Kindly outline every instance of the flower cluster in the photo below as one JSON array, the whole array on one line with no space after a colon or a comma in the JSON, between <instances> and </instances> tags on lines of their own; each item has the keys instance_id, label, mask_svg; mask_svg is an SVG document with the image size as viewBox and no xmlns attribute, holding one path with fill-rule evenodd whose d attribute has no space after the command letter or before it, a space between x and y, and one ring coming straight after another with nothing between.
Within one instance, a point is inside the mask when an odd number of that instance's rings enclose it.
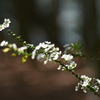
<instances>
[{"instance_id":1,"label":"flower cluster","mask_svg":"<svg viewBox=\"0 0 100 100\"><path fill-rule=\"evenodd\" d=\"M74 57L70 54L62 54L62 53L57 46L56 48L54 44L50 44L52 43L47 41L40 43L39 42L39 46L38 44L31 53L28 53L28 49L27 51L28 48L34 46L31 44L27 46L23 46L18 48L16 44L15 43L11 44L10 44L6 41L2 41L0 44L1 47L6 46L7 46L4 50L3 48L3 52L8 52L9 50L13 50L19 55L24 55L28 54L26 55L31 56L32 59L36 59L35 58L39 61L43 61L44 59L44 64L47 64L48 61L55 61L55 62L60 59L64 59L65 62L67 62L67 64L63 64L63 66L60 62L58 69L57 67L58 70L62 69L62 71L67 70L65 69L72 70L78 65L73 60Z\"/></svg>"},{"instance_id":2,"label":"flower cluster","mask_svg":"<svg viewBox=\"0 0 100 100\"><path fill-rule=\"evenodd\" d=\"M8 45L8 41L4 41L4 39L0 44L1 47L6 46Z\"/></svg>"},{"instance_id":3,"label":"flower cluster","mask_svg":"<svg viewBox=\"0 0 100 100\"><path fill-rule=\"evenodd\" d=\"M71 54L64 54L60 57L62 58L66 61L64 62L67 62L67 64L63 64L61 63L57 69L60 70L61 68L63 72L65 70L74 71L73 69L78 65L74 62L76 61L73 61L73 57L74 58Z\"/></svg>"},{"instance_id":4,"label":"flower cluster","mask_svg":"<svg viewBox=\"0 0 100 100\"><path fill-rule=\"evenodd\" d=\"M27 41L23 41L20 36L17 36L14 34L9 30L8 33L10 35L17 39L22 46L20 47L16 47L18 46L14 43L11 44L4 40L0 43L0 47L6 47L3 50L4 54L5 53L11 50L12 50L15 52L11 54L13 55L11 56L22 55L22 62L26 62L29 56L32 60L36 58L39 61L44 61L44 64L47 64L49 60L50 61L53 61L59 64L58 68L56 69L58 70L62 70L62 71L66 70L72 73L75 77L79 79L80 82L78 84L75 88L75 91L79 91L77 90L82 89L84 93L88 93L86 92L91 91L93 92L100 97L97 93L99 90L100 80L98 79L93 78L93 79L85 75L81 75L80 77L80 75L75 73L74 69L77 65L78 64L74 61L74 57L78 56L81 57L84 55L82 54L80 48L81 50L82 45L78 42L77 41L74 45L73 43L71 44L67 44L63 47L65 48L64 53L61 52L59 48L55 46L55 44L50 43L52 42L45 41L41 43L39 43L35 48L33 44L29 44L25 42ZM6 28L9 27L10 22L11 23L10 19L4 19L4 23L0 25L0 31L1 31Z\"/></svg>"},{"instance_id":5,"label":"flower cluster","mask_svg":"<svg viewBox=\"0 0 100 100\"><path fill-rule=\"evenodd\" d=\"M64 49L64 53L70 53L68 52L75 53L76 56L78 56L82 57L82 51L81 53L82 44L81 44L78 42L75 43L67 44L64 45L65 51Z\"/></svg>"},{"instance_id":6,"label":"flower cluster","mask_svg":"<svg viewBox=\"0 0 100 100\"><path fill-rule=\"evenodd\" d=\"M65 44L63 47L65 48L64 53L66 53L70 50L75 50L71 47L74 46L73 42L72 44Z\"/></svg>"},{"instance_id":7,"label":"flower cluster","mask_svg":"<svg viewBox=\"0 0 100 100\"><path fill-rule=\"evenodd\" d=\"M44 64L45 64L49 61L57 60L61 54L61 50L60 52L58 47L54 47L56 46L53 44L51 44L51 42L46 41L42 43L39 43L39 46L38 44L32 52L32 54L31 58L34 59L36 57L38 61L41 61L45 59Z\"/></svg>"},{"instance_id":8,"label":"flower cluster","mask_svg":"<svg viewBox=\"0 0 100 100\"><path fill-rule=\"evenodd\" d=\"M54 47L56 46L53 44L51 44L51 42L46 41L42 43L41 43L35 47L35 49L31 52L33 53L30 53L31 58L33 59L37 58L38 61L43 61L41 60L45 59L44 64L45 64L49 61L57 60L59 56L60 54L61 56L61 50L60 52L58 47ZM3 49L3 52L8 52L9 50L13 50L19 55L26 55L26 53L29 54L27 49L31 47L33 47L33 45L31 44L26 45L28 46L23 46L19 48L17 46L15 43L11 44L8 43L8 41L4 41L4 39L0 44L1 47L5 46L3 47L7 46L5 47L7 48Z\"/></svg>"},{"instance_id":9,"label":"flower cluster","mask_svg":"<svg viewBox=\"0 0 100 100\"><path fill-rule=\"evenodd\" d=\"M20 54L24 54L26 52L24 51L28 49L28 48L33 46L33 44L28 44L27 46L23 46L18 48L16 44L15 43L9 44L8 41L3 40L0 44L1 47L6 47L6 48L2 50L5 51L5 49L14 50L15 51L20 55ZM5 53L8 52L7 50ZM19 52L17 52L17 51L18 51Z\"/></svg>"},{"instance_id":10,"label":"flower cluster","mask_svg":"<svg viewBox=\"0 0 100 100\"><path fill-rule=\"evenodd\" d=\"M75 86L75 91L78 91L79 88L83 89L83 92L86 93L89 91L91 91L95 93L97 93L99 90L100 80L98 79L93 78L93 79L85 75L81 75L80 80L80 81L76 87Z\"/></svg>"},{"instance_id":11,"label":"flower cluster","mask_svg":"<svg viewBox=\"0 0 100 100\"><path fill-rule=\"evenodd\" d=\"M11 22L10 19L4 19L3 25L2 23L0 26L0 31L5 30L3 29L8 28Z\"/></svg>"},{"instance_id":12,"label":"flower cluster","mask_svg":"<svg viewBox=\"0 0 100 100\"><path fill-rule=\"evenodd\" d=\"M10 44L12 43L8 43L8 41L3 40L0 44L1 47L5 47L2 51L5 53L11 50L13 50L15 52L11 54L13 55L11 56L22 55L22 62L26 62L28 57L32 54L30 53L28 53L28 48L34 47L33 44L27 44L27 46L24 45L20 47L16 47L18 46L14 43Z\"/></svg>"}]
</instances>

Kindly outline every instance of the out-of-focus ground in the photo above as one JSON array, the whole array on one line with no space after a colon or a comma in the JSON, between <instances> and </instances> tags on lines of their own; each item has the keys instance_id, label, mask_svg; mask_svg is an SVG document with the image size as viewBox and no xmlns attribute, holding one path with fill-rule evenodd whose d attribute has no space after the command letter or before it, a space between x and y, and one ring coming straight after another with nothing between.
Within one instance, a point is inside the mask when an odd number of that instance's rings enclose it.
<instances>
[{"instance_id":1,"label":"out-of-focus ground","mask_svg":"<svg viewBox=\"0 0 100 100\"><path fill-rule=\"evenodd\" d=\"M21 61L21 57L17 56L18 57L11 57L9 53L4 54L0 49L0 100L97 100L98 97L94 96L93 93L89 93L85 94L80 90L77 92L75 92L75 85L77 85L78 80L72 75L69 72L65 71L58 71L57 68L58 65L52 62L53 63L48 63L47 65L43 65L43 62L39 62L35 60L29 60L25 63L22 63ZM93 71L87 67L85 65L85 60L83 59L76 59L77 63L78 63L78 67L76 68L76 72L81 74L85 74L91 76L93 75Z\"/></svg>"}]
</instances>

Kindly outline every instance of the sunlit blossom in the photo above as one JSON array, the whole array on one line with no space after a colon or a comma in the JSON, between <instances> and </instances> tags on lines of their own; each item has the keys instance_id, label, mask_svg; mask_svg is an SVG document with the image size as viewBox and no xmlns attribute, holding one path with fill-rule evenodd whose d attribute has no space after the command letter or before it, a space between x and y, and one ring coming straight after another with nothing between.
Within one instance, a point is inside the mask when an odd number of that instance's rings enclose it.
<instances>
[{"instance_id":1,"label":"sunlit blossom","mask_svg":"<svg viewBox=\"0 0 100 100\"><path fill-rule=\"evenodd\" d=\"M95 80L99 83L97 84L100 84L100 80L98 79Z\"/></svg>"},{"instance_id":2,"label":"sunlit blossom","mask_svg":"<svg viewBox=\"0 0 100 100\"><path fill-rule=\"evenodd\" d=\"M5 28L4 25L0 25L0 31L1 31Z\"/></svg>"},{"instance_id":3,"label":"sunlit blossom","mask_svg":"<svg viewBox=\"0 0 100 100\"><path fill-rule=\"evenodd\" d=\"M36 50L33 50L31 58L34 59L36 55Z\"/></svg>"},{"instance_id":4,"label":"sunlit blossom","mask_svg":"<svg viewBox=\"0 0 100 100\"><path fill-rule=\"evenodd\" d=\"M38 61L42 61L45 57L45 54L41 53L39 55L38 53L37 59Z\"/></svg>"},{"instance_id":5,"label":"sunlit blossom","mask_svg":"<svg viewBox=\"0 0 100 100\"><path fill-rule=\"evenodd\" d=\"M1 48L3 46L7 46L8 45L8 41L3 40L0 44Z\"/></svg>"}]
</instances>

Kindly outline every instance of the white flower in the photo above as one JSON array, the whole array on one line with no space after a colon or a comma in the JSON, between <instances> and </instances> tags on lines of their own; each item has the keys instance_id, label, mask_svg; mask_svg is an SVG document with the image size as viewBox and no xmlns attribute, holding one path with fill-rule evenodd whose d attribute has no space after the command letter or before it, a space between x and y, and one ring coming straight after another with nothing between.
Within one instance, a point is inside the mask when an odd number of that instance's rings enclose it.
<instances>
[{"instance_id":1,"label":"white flower","mask_svg":"<svg viewBox=\"0 0 100 100\"><path fill-rule=\"evenodd\" d=\"M63 54L61 58L63 58L67 61L69 61L73 59L73 56L70 54L64 54L64 56Z\"/></svg>"},{"instance_id":2,"label":"white flower","mask_svg":"<svg viewBox=\"0 0 100 100\"><path fill-rule=\"evenodd\" d=\"M43 48L47 48L48 46L48 44L46 44L43 42L44 43L39 43L38 47L37 45L35 49L38 50L42 47Z\"/></svg>"},{"instance_id":3,"label":"white flower","mask_svg":"<svg viewBox=\"0 0 100 100\"><path fill-rule=\"evenodd\" d=\"M65 71L66 70L65 66L59 65L60 66L56 69L59 70Z\"/></svg>"},{"instance_id":4,"label":"white flower","mask_svg":"<svg viewBox=\"0 0 100 100\"><path fill-rule=\"evenodd\" d=\"M36 55L36 50L33 50L31 58L34 59Z\"/></svg>"},{"instance_id":5,"label":"white flower","mask_svg":"<svg viewBox=\"0 0 100 100\"><path fill-rule=\"evenodd\" d=\"M10 24L11 23L10 19L4 19L4 23L6 24Z\"/></svg>"},{"instance_id":6,"label":"white flower","mask_svg":"<svg viewBox=\"0 0 100 100\"><path fill-rule=\"evenodd\" d=\"M57 60L60 54L61 54L61 50L60 52L54 52L50 54L50 58L54 59L52 60Z\"/></svg>"},{"instance_id":7,"label":"white flower","mask_svg":"<svg viewBox=\"0 0 100 100\"><path fill-rule=\"evenodd\" d=\"M1 31L6 28L9 27L10 22L11 23L10 19L4 19L4 23L1 25L0 26L0 31Z\"/></svg>"},{"instance_id":8,"label":"white flower","mask_svg":"<svg viewBox=\"0 0 100 100\"><path fill-rule=\"evenodd\" d=\"M17 46L14 42L12 45L13 49L16 49L17 47Z\"/></svg>"},{"instance_id":9,"label":"white flower","mask_svg":"<svg viewBox=\"0 0 100 100\"><path fill-rule=\"evenodd\" d=\"M77 86L75 86L75 91L78 91L80 87L80 83L79 82Z\"/></svg>"},{"instance_id":10,"label":"white flower","mask_svg":"<svg viewBox=\"0 0 100 100\"><path fill-rule=\"evenodd\" d=\"M4 29L5 28L9 27L9 24L2 24L4 25Z\"/></svg>"},{"instance_id":11,"label":"white flower","mask_svg":"<svg viewBox=\"0 0 100 100\"><path fill-rule=\"evenodd\" d=\"M68 50L71 50L73 48L69 46L71 45L69 44L65 44L63 47L65 48L64 53L66 54Z\"/></svg>"},{"instance_id":12,"label":"white flower","mask_svg":"<svg viewBox=\"0 0 100 100\"><path fill-rule=\"evenodd\" d=\"M79 87L80 86L75 86L75 91L78 91Z\"/></svg>"},{"instance_id":13,"label":"white flower","mask_svg":"<svg viewBox=\"0 0 100 100\"><path fill-rule=\"evenodd\" d=\"M52 47L54 47L54 48L53 48L48 52L52 52L59 51L59 48L57 46L56 49L53 44Z\"/></svg>"},{"instance_id":14,"label":"white flower","mask_svg":"<svg viewBox=\"0 0 100 100\"><path fill-rule=\"evenodd\" d=\"M47 59L44 61L44 64L47 64L49 62L47 61L52 61L52 59L48 56L44 57Z\"/></svg>"},{"instance_id":15,"label":"white flower","mask_svg":"<svg viewBox=\"0 0 100 100\"><path fill-rule=\"evenodd\" d=\"M57 53L53 58L53 60L57 60L59 56Z\"/></svg>"},{"instance_id":16,"label":"white flower","mask_svg":"<svg viewBox=\"0 0 100 100\"><path fill-rule=\"evenodd\" d=\"M94 87L91 87L96 91L94 92L98 92L99 88L96 84Z\"/></svg>"},{"instance_id":17,"label":"white flower","mask_svg":"<svg viewBox=\"0 0 100 100\"><path fill-rule=\"evenodd\" d=\"M65 71L67 69L64 67L62 67L62 71Z\"/></svg>"},{"instance_id":18,"label":"white flower","mask_svg":"<svg viewBox=\"0 0 100 100\"><path fill-rule=\"evenodd\" d=\"M0 45L2 47L3 46L7 46L8 44L8 42L3 40Z\"/></svg>"},{"instance_id":19,"label":"white flower","mask_svg":"<svg viewBox=\"0 0 100 100\"><path fill-rule=\"evenodd\" d=\"M47 41L44 42L47 44L51 44L51 42Z\"/></svg>"},{"instance_id":20,"label":"white flower","mask_svg":"<svg viewBox=\"0 0 100 100\"><path fill-rule=\"evenodd\" d=\"M73 50L72 46L74 46L73 42L72 44L66 44L62 47L64 47L66 52L68 51L66 50Z\"/></svg>"},{"instance_id":21,"label":"white flower","mask_svg":"<svg viewBox=\"0 0 100 100\"><path fill-rule=\"evenodd\" d=\"M70 46L70 44L65 44L63 47L65 48Z\"/></svg>"},{"instance_id":22,"label":"white flower","mask_svg":"<svg viewBox=\"0 0 100 100\"><path fill-rule=\"evenodd\" d=\"M89 78L89 77L85 75L81 75L81 79L84 81L86 81L90 82L92 79L93 78Z\"/></svg>"},{"instance_id":23,"label":"white flower","mask_svg":"<svg viewBox=\"0 0 100 100\"><path fill-rule=\"evenodd\" d=\"M84 91L82 92L87 93L87 90L85 89L82 90Z\"/></svg>"},{"instance_id":24,"label":"white flower","mask_svg":"<svg viewBox=\"0 0 100 100\"><path fill-rule=\"evenodd\" d=\"M1 31L5 28L4 25L0 25L0 31Z\"/></svg>"},{"instance_id":25,"label":"white flower","mask_svg":"<svg viewBox=\"0 0 100 100\"><path fill-rule=\"evenodd\" d=\"M32 44L31 44L27 44L31 47L35 46Z\"/></svg>"},{"instance_id":26,"label":"white flower","mask_svg":"<svg viewBox=\"0 0 100 100\"><path fill-rule=\"evenodd\" d=\"M41 42L39 45L34 48L37 50L39 50L41 47Z\"/></svg>"},{"instance_id":27,"label":"white flower","mask_svg":"<svg viewBox=\"0 0 100 100\"><path fill-rule=\"evenodd\" d=\"M58 57L58 56L55 52L50 54L50 59L51 57L54 61L55 58L55 61Z\"/></svg>"},{"instance_id":28,"label":"white flower","mask_svg":"<svg viewBox=\"0 0 100 100\"><path fill-rule=\"evenodd\" d=\"M54 47L54 44L51 44L47 46L47 48L45 48L45 52L48 52L48 51L50 52L49 50ZM52 49L53 50L53 49ZM53 52L53 51L52 51Z\"/></svg>"},{"instance_id":29,"label":"white flower","mask_svg":"<svg viewBox=\"0 0 100 100\"><path fill-rule=\"evenodd\" d=\"M9 44L8 47L10 48L17 49L17 46L14 42L13 44Z\"/></svg>"},{"instance_id":30,"label":"white flower","mask_svg":"<svg viewBox=\"0 0 100 100\"><path fill-rule=\"evenodd\" d=\"M83 89L83 92L86 93L88 93L86 92L90 90L91 89L87 86L90 86L90 82L92 79L93 78L89 78L89 77L85 75L81 75L80 79L81 78L80 83L78 83L78 87L77 85L75 89L77 92L79 88ZM91 87L96 91L98 91L98 87L97 86L93 86L95 87Z\"/></svg>"},{"instance_id":31,"label":"white flower","mask_svg":"<svg viewBox=\"0 0 100 100\"><path fill-rule=\"evenodd\" d=\"M81 56L82 56L82 52L76 52L76 54L80 55Z\"/></svg>"},{"instance_id":32,"label":"white flower","mask_svg":"<svg viewBox=\"0 0 100 100\"><path fill-rule=\"evenodd\" d=\"M43 59L44 57L45 59L45 54L41 53L39 55L38 53L37 59L38 61L42 61Z\"/></svg>"},{"instance_id":33,"label":"white flower","mask_svg":"<svg viewBox=\"0 0 100 100\"><path fill-rule=\"evenodd\" d=\"M4 19L4 23L3 24L5 28L9 27L10 23L11 23L10 19Z\"/></svg>"},{"instance_id":34,"label":"white flower","mask_svg":"<svg viewBox=\"0 0 100 100\"><path fill-rule=\"evenodd\" d=\"M48 60L45 60L44 63L44 65L47 64Z\"/></svg>"},{"instance_id":35,"label":"white flower","mask_svg":"<svg viewBox=\"0 0 100 100\"><path fill-rule=\"evenodd\" d=\"M84 93L85 93L88 91L88 87L86 87L90 84L89 83L88 81L79 81L81 82L77 84L79 85L75 87L75 91L79 91L78 90L81 86L81 90L82 88Z\"/></svg>"},{"instance_id":36,"label":"white flower","mask_svg":"<svg viewBox=\"0 0 100 100\"><path fill-rule=\"evenodd\" d=\"M68 69L73 69L78 65L74 62L76 61L72 61L68 67Z\"/></svg>"},{"instance_id":37,"label":"white flower","mask_svg":"<svg viewBox=\"0 0 100 100\"><path fill-rule=\"evenodd\" d=\"M100 80L98 79L95 80L99 83L97 84L100 84Z\"/></svg>"},{"instance_id":38,"label":"white flower","mask_svg":"<svg viewBox=\"0 0 100 100\"><path fill-rule=\"evenodd\" d=\"M84 81L82 84L82 87L85 87L90 84L89 83L88 81Z\"/></svg>"},{"instance_id":39,"label":"white flower","mask_svg":"<svg viewBox=\"0 0 100 100\"><path fill-rule=\"evenodd\" d=\"M25 49L26 51L27 47L25 46L18 48L19 53L20 52L24 52Z\"/></svg>"},{"instance_id":40,"label":"white flower","mask_svg":"<svg viewBox=\"0 0 100 100\"><path fill-rule=\"evenodd\" d=\"M56 69L59 70L62 68L62 65L58 65L60 66Z\"/></svg>"},{"instance_id":41,"label":"white flower","mask_svg":"<svg viewBox=\"0 0 100 100\"><path fill-rule=\"evenodd\" d=\"M10 24L11 23L10 19L4 19L4 23L2 24Z\"/></svg>"}]
</instances>

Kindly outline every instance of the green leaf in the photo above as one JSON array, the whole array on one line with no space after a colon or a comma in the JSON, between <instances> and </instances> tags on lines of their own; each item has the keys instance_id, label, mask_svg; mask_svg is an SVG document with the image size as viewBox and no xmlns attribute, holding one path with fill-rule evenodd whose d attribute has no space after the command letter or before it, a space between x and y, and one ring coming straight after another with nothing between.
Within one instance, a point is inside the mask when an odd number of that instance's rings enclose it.
<instances>
[{"instance_id":1,"label":"green leaf","mask_svg":"<svg viewBox=\"0 0 100 100\"><path fill-rule=\"evenodd\" d=\"M78 41L72 45L69 46L71 47L75 50L77 51L81 51L81 49L83 45L84 44L82 44Z\"/></svg>"},{"instance_id":2,"label":"green leaf","mask_svg":"<svg viewBox=\"0 0 100 100\"><path fill-rule=\"evenodd\" d=\"M18 39L19 39L22 37L20 36L15 37Z\"/></svg>"}]
</instances>

